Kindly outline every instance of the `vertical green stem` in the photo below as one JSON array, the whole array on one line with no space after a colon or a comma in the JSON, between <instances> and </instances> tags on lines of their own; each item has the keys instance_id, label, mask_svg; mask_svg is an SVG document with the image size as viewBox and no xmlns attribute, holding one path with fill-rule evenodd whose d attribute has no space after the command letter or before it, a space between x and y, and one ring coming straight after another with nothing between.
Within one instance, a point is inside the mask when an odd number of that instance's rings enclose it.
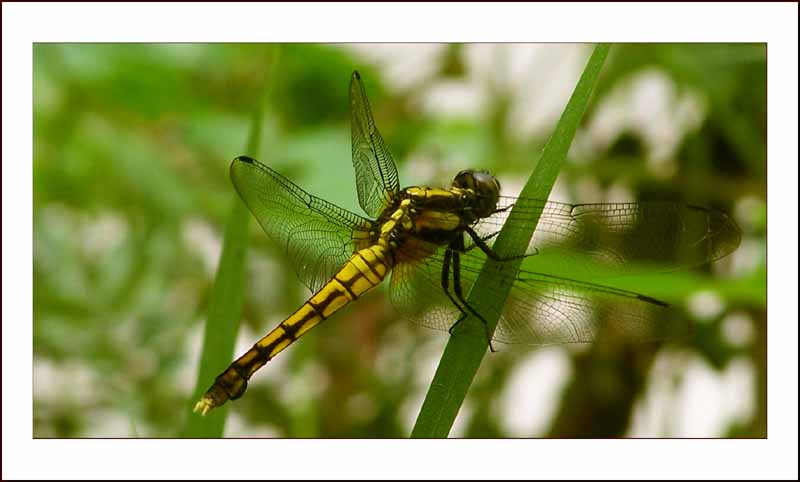
<instances>
[{"instance_id":1,"label":"vertical green stem","mask_svg":"<svg viewBox=\"0 0 800 482\"><path fill-rule=\"evenodd\" d=\"M447 437L474 377L487 350L486 339L476 336L452 336L448 342L412 432L411 437ZM520 198L547 199L557 176L587 105L610 47L608 44L599 44L595 48L551 137L545 147L539 161L520 194ZM469 295L469 303L482 313L489 324L489 332L494 332L500 313L489 308L497 302L486 298L501 296L505 299L510 291L511 285L502 281L509 279L508 274L514 274L519 267L519 263L499 263L489 260L484 266ZM500 256L521 252L525 250L536 227L537 219L524 226L528 231L516 230L512 236L511 230L502 230L493 247ZM505 225L521 226L513 208ZM480 321L470 317L464 323L480 323ZM493 290L484 290L484 286L492 286Z\"/></svg>"},{"instance_id":2,"label":"vertical green stem","mask_svg":"<svg viewBox=\"0 0 800 482\"><path fill-rule=\"evenodd\" d=\"M224 405L204 417L192 412L194 405L218 375L231 361L240 323L245 289L246 257L249 235L250 211L232 188L232 207L225 225L221 255L209 301L208 316L204 331L204 338L196 385L191 400L187 401L188 417L183 436L209 438L222 436L227 415L230 405ZM264 105L269 89L269 74L274 73L278 50L273 50L267 63L269 71L264 73L260 97L256 101L247 142L246 155L258 157L261 141Z\"/></svg>"}]
</instances>

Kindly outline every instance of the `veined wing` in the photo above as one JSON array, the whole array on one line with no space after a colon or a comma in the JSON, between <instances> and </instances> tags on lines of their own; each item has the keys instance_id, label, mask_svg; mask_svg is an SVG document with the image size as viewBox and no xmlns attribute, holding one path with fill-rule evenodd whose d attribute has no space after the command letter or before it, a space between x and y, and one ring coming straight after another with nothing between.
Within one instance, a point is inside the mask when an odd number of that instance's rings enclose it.
<instances>
[{"instance_id":1,"label":"veined wing","mask_svg":"<svg viewBox=\"0 0 800 482\"><path fill-rule=\"evenodd\" d=\"M363 84L357 71L353 71L349 91L351 118L352 157L355 171L359 203L366 213L373 217L377 217L390 202L399 191L399 182L395 164L374 122Z\"/></svg>"},{"instance_id":2,"label":"veined wing","mask_svg":"<svg viewBox=\"0 0 800 482\"><path fill-rule=\"evenodd\" d=\"M684 204L668 202L652 202L597 204L571 204L512 197L501 197L498 208L514 206L521 220L540 218L526 253L539 253L535 260L544 269L548 262L559 266L566 259L576 261L571 264L588 273L613 276L641 271L668 271L696 266L717 260L729 254L737 248L741 239L741 232L733 220L722 211ZM484 237L500 231L510 213L509 208L480 221L475 230ZM521 234L520 223L507 226L511 235Z\"/></svg>"},{"instance_id":3,"label":"veined wing","mask_svg":"<svg viewBox=\"0 0 800 482\"><path fill-rule=\"evenodd\" d=\"M688 326L665 322L658 314L666 305L648 296L596 283L597 275L590 282L580 275L602 273L612 276L647 270L665 271L698 265L716 260L732 252L740 242L740 228L722 211L675 203L566 204L519 198L503 197L498 206L501 210L515 204L516 213L524 220L538 219L537 227L525 253L537 255L525 259L524 268L498 283L512 285L508 298L501 303L502 293L488 297L488 306L474 306L483 314L500 313L494 340L505 343L550 344L592 341L603 332L634 340L652 340L668 338L687 332ZM438 329L448 329L461 314L444 293L441 287L444 249L420 241L400 248L391 283L391 300L401 313L419 324ZM487 258L478 248L460 255L460 274L462 289L467 297ZM507 220L510 208L478 222L476 229L481 236L488 237L498 232ZM522 236L524 229L509 224L506 228L511 236ZM450 273L449 282L452 290L453 279ZM574 261L566 264L564 258Z\"/></svg>"},{"instance_id":4,"label":"veined wing","mask_svg":"<svg viewBox=\"0 0 800 482\"><path fill-rule=\"evenodd\" d=\"M233 160L230 169L231 179L239 194L269 237L284 249L300 280L314 292L330 279L356 249L363 246L371 226L371 221L308 193L272 169L252 158L241 156Z\"/></svg>"},{"instance_id":5,"label":"veined wing","mask_svg":"<svg viewBox=\"0 0 800 482\"><path fill-rule=\"evenodd\" d=\"M601 285L524 270L520 270L516 276L509 276L498 284L510 283L513 287L504 303L501 295L487 297L489 306L474 306L481 314L499 313L500 317L493 339L500 343L543 345L594 341L600 336L615 337L631 341L649 341L671 338L685 334L689 326L678 322L667 322L663 314L666 305L652 298L632 292ZM441 286L442 256L444 248L440 248L435 254L426 258L414 260L415 253L409 252L404 262L398 261L393 270L390 293L393 305L405 317L414 322L430 328L448 330L461 314L446 296ZM461 255L461 283L466 297L476 280L486 258L471 252ZM497 285L488 289L497 289Z\"/></svg>"}]
</instances>

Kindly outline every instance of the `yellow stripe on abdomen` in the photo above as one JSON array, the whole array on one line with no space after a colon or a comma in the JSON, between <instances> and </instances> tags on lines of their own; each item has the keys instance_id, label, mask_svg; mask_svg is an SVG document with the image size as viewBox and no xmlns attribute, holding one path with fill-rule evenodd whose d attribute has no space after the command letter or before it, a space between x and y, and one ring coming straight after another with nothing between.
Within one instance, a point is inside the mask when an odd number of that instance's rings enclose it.
<instances>
[{"instance_id":1,"label":"yellow stripe on abdomen","mask_svg":"<svg viewBox=\"0 0 800 482\"><path fill-rule=\"evenodd\" d=\"M391 259L385 246L375 245L355 252L329 282L320 289L294 313L261 339L249 350L230 365L223 373L219 375L212 386L195 406L195 410L204 414L228 400L240 398L247 388L247 380L262 366L312 328L352 301L382 282L391 267Z\"/></svg>"}]
</instances>

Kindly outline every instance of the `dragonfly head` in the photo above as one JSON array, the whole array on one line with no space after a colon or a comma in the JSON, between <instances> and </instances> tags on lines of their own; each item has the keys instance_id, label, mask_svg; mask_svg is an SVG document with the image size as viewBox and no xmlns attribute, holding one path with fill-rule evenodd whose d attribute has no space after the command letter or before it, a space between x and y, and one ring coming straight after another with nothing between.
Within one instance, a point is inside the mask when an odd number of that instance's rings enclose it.
<instances>
[{"instance_id":1,"label":"dragonfly head","mask_svg":"<svg viewBox=\"0 0 800 482\"><path fill-rule=\"evenodd\" d=\"M499 199L500 185L497 179L487 171L477 171L470 169L459 171L453 182L454 187L474 190L476 197L472 207L476 219L488 217L495 211L497 203Z\"/></svg>"}]
</instances>

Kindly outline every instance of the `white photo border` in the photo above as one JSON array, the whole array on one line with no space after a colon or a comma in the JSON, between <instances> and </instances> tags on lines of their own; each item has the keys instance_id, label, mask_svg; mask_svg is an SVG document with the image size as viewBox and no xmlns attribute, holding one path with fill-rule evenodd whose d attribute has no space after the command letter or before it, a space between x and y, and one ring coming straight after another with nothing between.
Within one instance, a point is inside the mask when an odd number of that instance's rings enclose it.
<instances>
[{"instance_id":1,"label":"white photo border","mask_svg":"<svg viewBox=\"0 0 800 482\"><path fill-rule=\"evenodd\" d=\"M197 3L38 4L2 3L2 208L2 317L2 468L2 478L418 478L797 478L798 446L797 174L798 4L581 3L535 4L480 3L386 4L321 3L301 4ZM436 441L371 440L32 440L32 155L32 59L34 42L90 42L121 42L598 42L768 42L768 171L769 253L772 260L768 273L769 325L768 439L760 440L465 440Z\"/></svg>"}]
</instances>

